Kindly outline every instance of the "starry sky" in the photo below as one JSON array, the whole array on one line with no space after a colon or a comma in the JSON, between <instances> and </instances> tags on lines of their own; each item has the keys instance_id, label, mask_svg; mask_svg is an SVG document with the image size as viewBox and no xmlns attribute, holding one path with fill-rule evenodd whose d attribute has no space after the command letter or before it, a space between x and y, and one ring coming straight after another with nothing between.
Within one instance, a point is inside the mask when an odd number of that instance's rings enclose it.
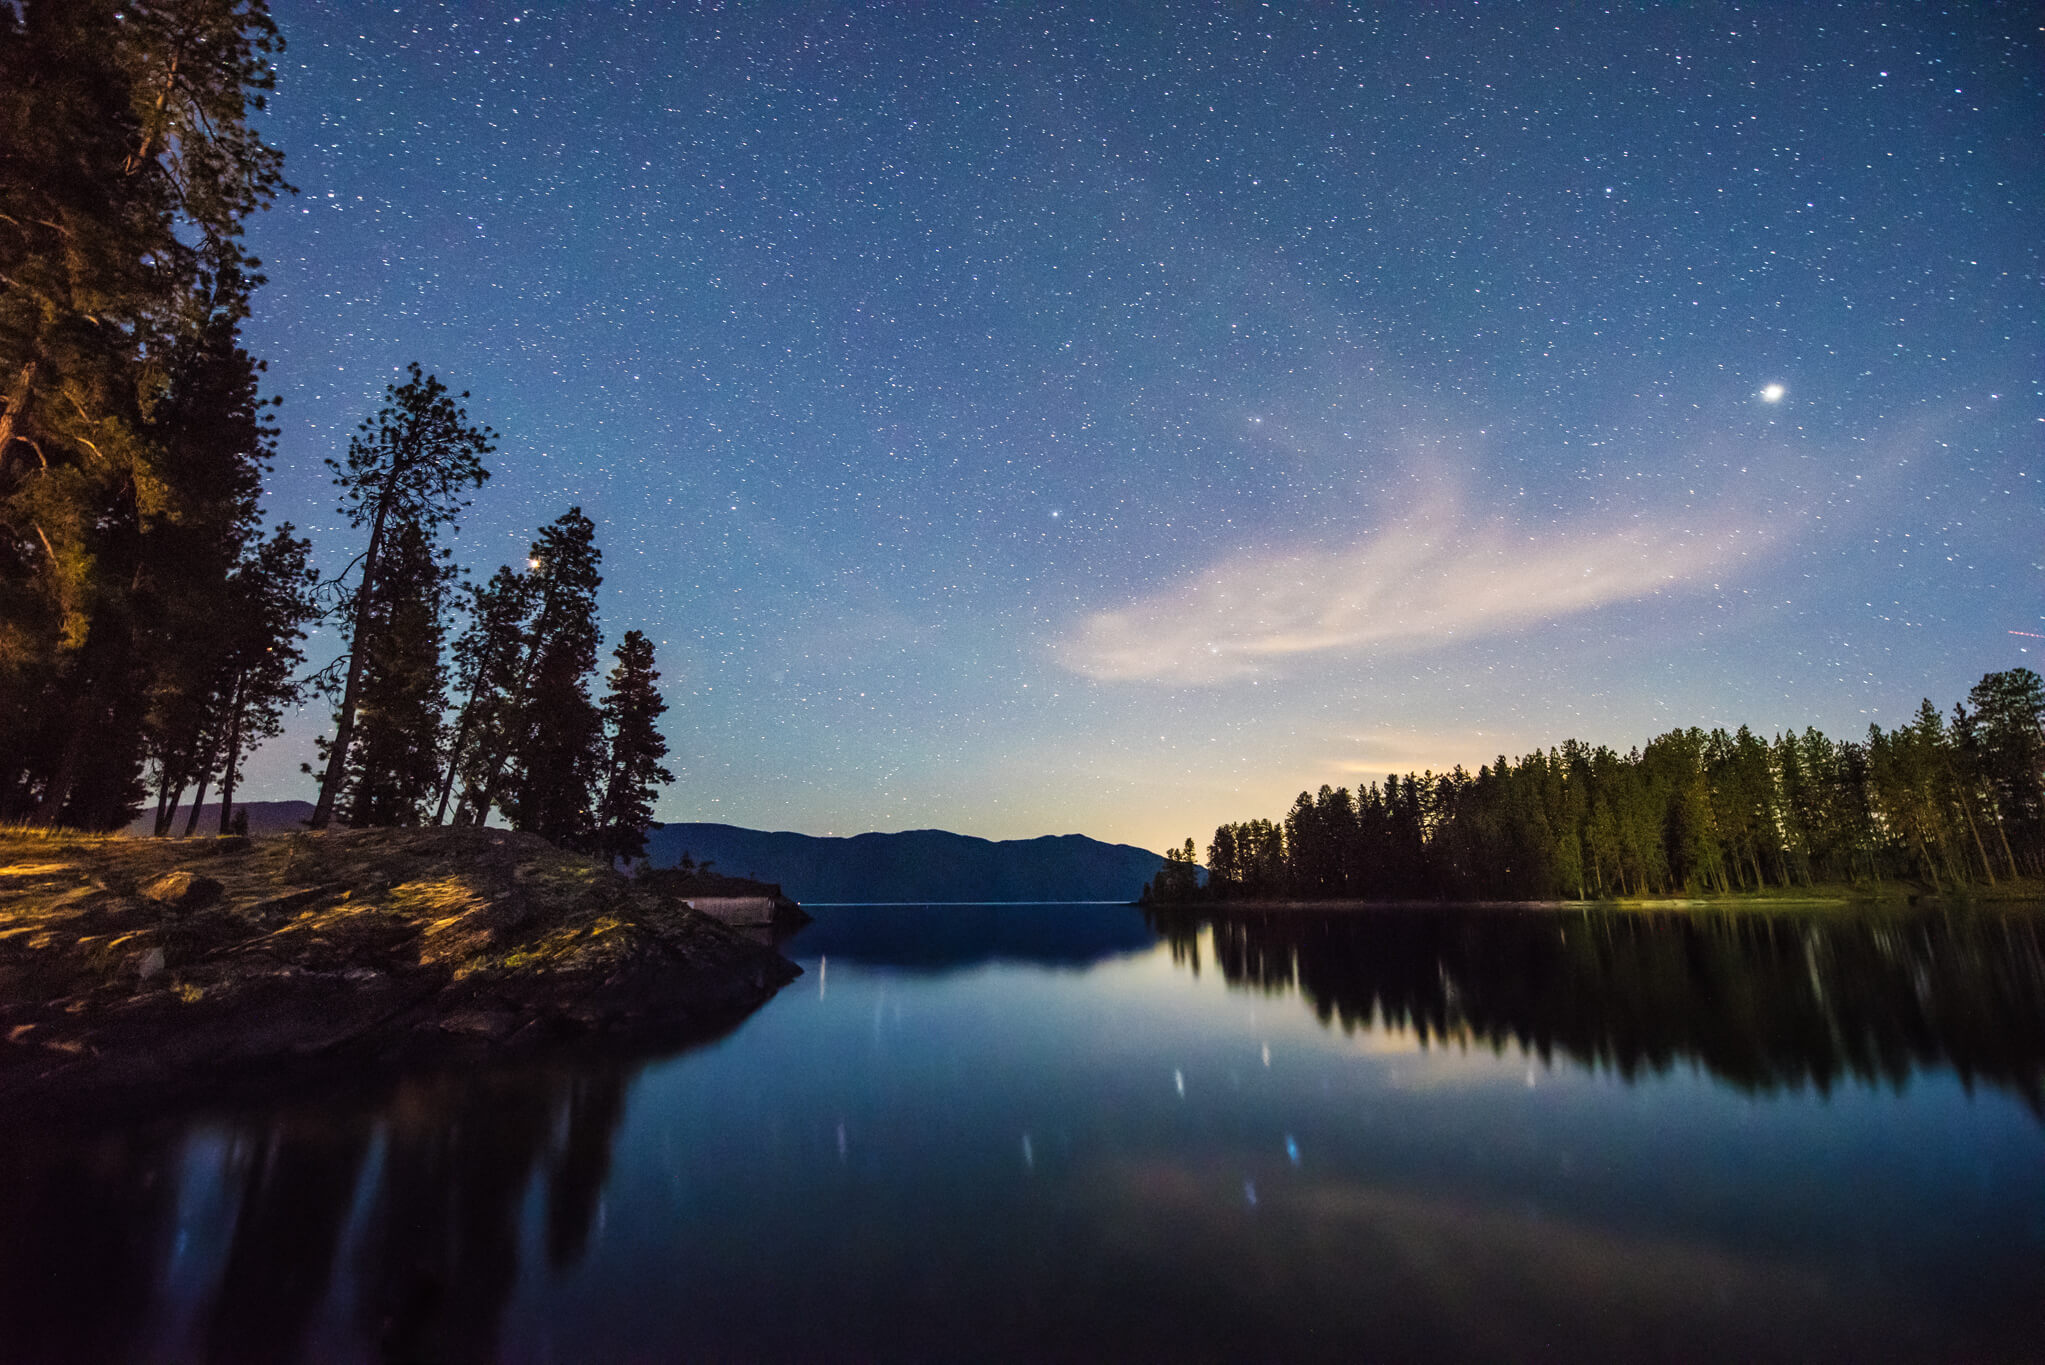
<instances>
[{"instance_id":1,"label":"starry sky","mask_svg":"<svg viewBox=\"0 0 2045 1365\"><path fill-rule=\"evenodd\" d=\"M322 467L409 360L447 379L503 438L455 548L478 577L522 555L535 528L577 503L599 524L606 636L638 627L657 642L676 774L659 815L825 834L938 826L994 838L1073 832L1160 848L1234 818L1277 817L1300 789L1483 761L1572 736L1625 748L1676 725L1816 726L1840 737L1903 721L1924 695L1949 708L1984 671L2045 664L2044 48L2035 11L2022 5L1633 5L1125 3L369 4L271 0L288 45L265 128L300 191L251 225L268 276L249 334L285 407L270 513L310 530L329 569L354 552ZM254 760L249 798L310 797L298 770L323 717L310 709Z\"/></svg>"}]
</instances>

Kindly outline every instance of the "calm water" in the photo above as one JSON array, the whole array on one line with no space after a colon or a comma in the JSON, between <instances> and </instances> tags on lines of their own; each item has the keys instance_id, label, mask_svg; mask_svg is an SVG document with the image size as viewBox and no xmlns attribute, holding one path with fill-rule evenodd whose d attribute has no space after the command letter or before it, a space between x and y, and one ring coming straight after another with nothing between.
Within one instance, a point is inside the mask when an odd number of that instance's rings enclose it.
<instances>
[{"instance_id":1,"label":"calm water","mask_svg":"<svg viewBox=\"0 0 2045 1365\"><path fill-rule=\"evenodd\" d=\"M1611 915L1553 911L1404 912L1147 921L1126 906L832 907L783 947L807 973L727 1038L672 1058L407 1077L345 1096L93 1130L0 1124L0 1357L7 1360L1404 1359L2039 1359L2045 1334L2045 922L2032 913L1911 917Z\"/></svg>"}]
</instances>

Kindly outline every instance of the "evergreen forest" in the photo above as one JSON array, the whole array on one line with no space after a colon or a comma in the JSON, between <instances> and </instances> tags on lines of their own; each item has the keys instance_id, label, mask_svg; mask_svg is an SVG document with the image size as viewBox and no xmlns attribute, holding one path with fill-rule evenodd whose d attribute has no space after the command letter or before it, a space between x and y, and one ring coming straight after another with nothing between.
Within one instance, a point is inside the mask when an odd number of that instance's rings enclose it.
<instances>
[{"instance_id":1,"label":"evergreen forest","mask_svg":"<svg viewBox=\"0 0 2045 1365\"><path fill-rule=\"evenodd\" d=\"M596 526L575 507L538 532L527 562L474 585L455 566L447 541L487 472L497 434L470 419L460 395L414 363L331 465L341 514L358 537L349 562L325 571L290 523L271 524L260 504L279 436L260 361L242 343L261 264L244 247L246 220L288 193L282 154L256 131L283 44L263 0L25 0L0 8L0 821L113 831L153 804L156 834L192 833L210 791L226 834L245 759L297 706L331 704L334 728L305 770L319 782L313 826L478 823L496 815L569 848L627 858L640 856L666 749L652 643L628 631L601 680ZM317 625L330 626L345 648L332 664L308 671L304 645Z\"/></svg>"},{"instance_id":2,"label":"evergreen forest","mask_svg":"<svg viewBox=\"0 0 2045 1365\"><path fill-rule=\"evenodd\" d=\"M2045 688L2036 672L2020 668L1985 675L1947 716L1926 699L1911 722L1887 731L1872 725L1863 741L1836 741L1813 729L1762 739L1748 728L1670 731L1625 754L1575 741L1467 770L1388 776L1382 785L1301 792L1283 819L1223 824L1207 848L1204 881L1193 840L1173 851L1145 894L1153 901L1538 900L1716 894L1898 881L1943 891L2045 877Z\"/></svg>"}]
</instances>

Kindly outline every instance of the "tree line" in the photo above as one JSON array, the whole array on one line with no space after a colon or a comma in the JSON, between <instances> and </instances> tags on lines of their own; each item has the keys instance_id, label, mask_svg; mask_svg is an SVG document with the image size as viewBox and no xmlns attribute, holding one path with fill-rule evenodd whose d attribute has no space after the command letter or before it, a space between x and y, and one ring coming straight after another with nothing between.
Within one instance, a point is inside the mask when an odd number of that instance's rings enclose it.
<instances>
[{"instance_id":1,"label":"tree line","mask_svg":"<svg viewBox=\"0 0 2045 1365\"><path fill-rule=\"evenodd\" d=\"M351 825L480 824L494 812L564 847L626 858L642 856L656 788L674 779L661 763L668 747L656 724L664 710L652 644L641 631L628 631L616 649L602 700L592 697L601 644L596 595L602 580L594 523L576 506L540 530L523 567L500 566L485 584L459 583L442 536L489 474L482 461L496 434L471 422L458 397L414 363L405 382L390 384L384 408L361 425L344 458L329 460L347 519L368 536L338 594L348 648L333 668L332 684L338 691L333 734L320 740L319 794L311 824L318 829L338 818Z\"/></svg>"},{"instance_id":2,"label":"tree line","mask_svg":"<svg viewBox=\"0 0 2045 1365\"><path fill-rule=\"evenodd\" d=\"M304 579L307 548L285 525L263 534L258 503L276 432L258 385L262 366L240 343L258 263L241 247L243 219L284 191L280 153L264 144L247 121L271 87L277 32L259 3L114 4L80 1L0 6L0 817L110 828L141 801L143 761L178 763L195 727L256 741L265 708L289 680L297 621L274 619L267 585Z\"/></svg>"},{"instance_id":3,"label":"tree line","mask_svg":"<svg viewBox=\"0 0 2045 1365\"><path fill-rule=\"evenodd\" d=\"M322 741L314 825L482 821L494 812L570 847L627 857L640 851L664 752L652 645L637 631L623 637L601 702L591 697L601 639L594 609L600 559L591 522L575 508L540 532L527 567L463 584L442 541L486 473L495 433L470 422L458 396L415 364L332 465L344 515L366 541L347 567L323 576L291 524L266 525L260 503L278 437L261 371L241 339L261 265L242 245L246 218L288 192L281 153L255 131L283 44L263 0L20 0L0 8L0 819L98 830L124 827L154 794L156 831L195 830L200 804L217 788L223 833L247 753L281 731L284 713L324 695L335 702L333 735ZM346 650L332 668L305 673L307 632L320 621L335 623Z\"/></svg>"},{"instance_id":4,"label":"tree line","mask_svg":"<svg viewBox=\"0 0 2045 1365\"><path fill-rule=\"evenodd\" d=\"M1145 893L1152 900L1542 900L1715 893L1902 880L1942 889L2045 876L2045 688L2036 672L2020 668L1986 675L1947 716L1926 699L1911 722L1887 731L1871 725L1865 741L1834 741L1813 728L1762 739L1749 729L1673 730L1626 754L1576 741L1468 771L1391 775L1381 785L1302 792L1283 819L1223 824L1207 847L1204 885L1194 842L1172 851Z\"/></svg>"}]
</instances>

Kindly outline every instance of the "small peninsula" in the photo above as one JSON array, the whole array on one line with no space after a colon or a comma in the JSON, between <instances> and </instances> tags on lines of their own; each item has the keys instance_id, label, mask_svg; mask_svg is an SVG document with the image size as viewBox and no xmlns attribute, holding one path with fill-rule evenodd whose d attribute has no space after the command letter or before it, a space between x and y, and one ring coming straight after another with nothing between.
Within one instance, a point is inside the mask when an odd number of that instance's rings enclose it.
<instances>
[{"instance_id":1,"label":"small peninsula","mask_svg":"<svg viewBox=\"0 0 2045 1365\"><path fill-rule=\"evenodd\" d=\"M338 1064L527 1052L599 1037L609 1046L668 1047L720 1032L762 1004L801 969L655 883L631 879L528 833L475 827L342 830L249 837L146 840L21 830L0 832L0 1093L12 1102L49 1094L105 1094L165 1085L237 1084Z\"/></svg>"}]
</instances>

